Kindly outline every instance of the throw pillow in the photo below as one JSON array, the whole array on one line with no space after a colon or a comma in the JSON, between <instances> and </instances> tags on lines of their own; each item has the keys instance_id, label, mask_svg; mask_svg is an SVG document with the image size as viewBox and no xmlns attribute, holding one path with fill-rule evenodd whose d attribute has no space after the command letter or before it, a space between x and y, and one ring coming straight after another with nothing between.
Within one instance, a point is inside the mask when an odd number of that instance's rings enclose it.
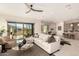
<instances>
[{"instance_id":1,"label":"throw pillow","mask_svg":"<svg viewBox=\"0 0 79 59\"><path fill-rule=\"evenodd\" d=\"M26 44L26 40L24 38L23 43L24 44Z\"/></svg>"},{"instance_id":2,"label":"throw pillow","mask_svg":"<svg viewBox=\"0 0 79 59\"><path fill-rule=\"evenodd\" d=\"M18 44L19 49L24 45L26 44L26 40L24 38L23 40L20 44L19 42L19 46Z\"/></svg>"},{"instance_id":3,"label":"throw pillow","mask_svg":"<svg viewBox=\"0 0 79 59\"><path fill-rule=\"evenodd\" d=\"M46 42L50 43L55 42L57 41L55 40L54 36L51 36L51 38L50 36Z\"/></svg>"},{"instance_id":4,"label":"throw pillow","mask_svg":"<svg viewBox=\"0 0 79 59\"><path fill-rule=\"evenodd\" d=\"M40 38L39 37L38 33L35 33L34 37L36 38Z\"/></svg>"}]
</instances>

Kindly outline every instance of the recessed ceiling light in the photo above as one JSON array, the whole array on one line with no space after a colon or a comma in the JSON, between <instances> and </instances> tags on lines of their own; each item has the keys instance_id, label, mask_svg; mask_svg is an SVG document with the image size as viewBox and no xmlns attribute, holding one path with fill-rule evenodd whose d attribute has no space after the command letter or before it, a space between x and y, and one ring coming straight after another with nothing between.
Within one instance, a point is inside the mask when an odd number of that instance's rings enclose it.
<instances>
[{"instance_id":1,"label":"recessed ceiling light","mask_svg":"<svg viewBox=\"0 0 79 59\"><path fill-rule=\"evenodd\" d=\"M73 25L74 24L69 25L72 27Z\"/></svg>"}]
</instances>

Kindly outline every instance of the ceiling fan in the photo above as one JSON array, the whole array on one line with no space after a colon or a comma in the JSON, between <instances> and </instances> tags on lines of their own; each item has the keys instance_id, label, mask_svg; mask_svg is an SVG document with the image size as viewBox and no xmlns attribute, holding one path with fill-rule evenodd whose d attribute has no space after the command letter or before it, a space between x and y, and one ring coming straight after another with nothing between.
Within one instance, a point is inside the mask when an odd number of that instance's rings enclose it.
<instances>
[{"instance_id":1,"label":"ceiling fan","mask_svg":"<svg viewBox=\"0 0 79 59\"><path fill-rule=\"evenodd\" d=\"M30 10L26 11L26 14L30 12L31 11L39 12L43 12L43 10L40 10L34 9L32 4L30 5L29 6L26 2L25 4L29 9Z\"/></svg>"}]
</instances>

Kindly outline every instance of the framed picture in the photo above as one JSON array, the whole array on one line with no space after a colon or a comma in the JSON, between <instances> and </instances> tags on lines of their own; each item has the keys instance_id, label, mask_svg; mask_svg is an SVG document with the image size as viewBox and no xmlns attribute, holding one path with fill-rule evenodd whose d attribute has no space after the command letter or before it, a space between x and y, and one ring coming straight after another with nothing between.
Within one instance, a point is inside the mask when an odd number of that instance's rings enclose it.
<instances>
[{"instance_id":1,"label":"framed picture","mask_svg":"<svg viewBox=\"0 0 79 59\"><path fill-rule=\"evenodd\" d=\"M61 30L61 26L58 26L58 30Z\"/></svg>"}]
</instances>

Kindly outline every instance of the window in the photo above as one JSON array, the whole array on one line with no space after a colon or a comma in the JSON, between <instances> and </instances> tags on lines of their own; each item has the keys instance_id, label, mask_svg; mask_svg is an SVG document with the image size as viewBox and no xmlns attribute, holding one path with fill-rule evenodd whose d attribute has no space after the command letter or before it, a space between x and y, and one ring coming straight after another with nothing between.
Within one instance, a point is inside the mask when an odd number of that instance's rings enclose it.
<instances>
[{"instance_id":1,"label":"window","mask_svg":"<svg viewBox=\"0 0 79 59\"><path fill-rule=\"evenodd\" d=\"M8 22L8 35L10 36L11 35L15 36L15 39L19 41L20 41L24 40L21 38L27 37L33 35L34 31L33 30L33 25L35 24L31 23L25 23L13 22Z\"/></svg>"},{"instance_id":2,"label":"window","mask_svg":"<svg viewBox=\"0 0 79 59\"><path fill-rule=\"evenodd\" d=\"M44 34L48 33L48 25L42 25L42 33L46 33Z\"/></svg>"}]
</instances>

